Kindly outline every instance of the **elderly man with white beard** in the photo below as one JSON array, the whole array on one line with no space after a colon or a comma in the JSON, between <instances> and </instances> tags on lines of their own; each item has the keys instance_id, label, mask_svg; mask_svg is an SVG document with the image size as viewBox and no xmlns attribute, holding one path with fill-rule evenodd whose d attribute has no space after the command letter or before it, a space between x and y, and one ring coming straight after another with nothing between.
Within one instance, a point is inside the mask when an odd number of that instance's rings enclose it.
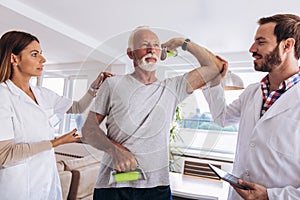
<instances>
[{"instance_id":1,"label":"elderly man with white beard","mask_svg":"<svg viewBox=\"0 0 300 200\"><path fill-rule=\"evenodd\" d=\"M132 33L129 38L127 52L128 57L133 60L134 70L132 74L114 76L104 82L100 89L82 130L84 141L105 152L100 169L94 192L94 199L120 199L167 200L171 199L168 168L169 160L169 133L174 113L177 105L195 90L201 87L214 78L224 76L225 72L223 62L206 49L187 39L181 38L174 38L161 45L156 34L147 27L138 27ZM158 61L161 55L161 47L173 50L179 47L195 56L201 66L183 75L159 81L155 74ZM103 132L99 126L106 117L107 134Z\"/></svg>"}]
</instances>

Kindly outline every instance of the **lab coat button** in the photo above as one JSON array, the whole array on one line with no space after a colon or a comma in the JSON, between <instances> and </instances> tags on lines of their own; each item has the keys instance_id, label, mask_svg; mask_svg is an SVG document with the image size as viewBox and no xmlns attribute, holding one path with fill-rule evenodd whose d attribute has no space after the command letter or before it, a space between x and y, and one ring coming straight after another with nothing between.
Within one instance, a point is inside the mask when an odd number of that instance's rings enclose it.
<instances>
[{"instance_id":1,"label":"lab coat button","mask_svg":"<svg viewBox=\"0 0 300 200\"><path fill-rule=\"evenodd\" d=\"M254 148L255 147L255 143L250 143L250 147Z\"/></svg>"},{"instance_id":2,"label":"lab coat button","mask_svg":"<svg viewBox=\"0 0 300 200\"><path fill-rule=\"evenodd\" d=\"M249 176L249 170L246 170L245 173L246 176Z\"/></svg>"}]
</instances>

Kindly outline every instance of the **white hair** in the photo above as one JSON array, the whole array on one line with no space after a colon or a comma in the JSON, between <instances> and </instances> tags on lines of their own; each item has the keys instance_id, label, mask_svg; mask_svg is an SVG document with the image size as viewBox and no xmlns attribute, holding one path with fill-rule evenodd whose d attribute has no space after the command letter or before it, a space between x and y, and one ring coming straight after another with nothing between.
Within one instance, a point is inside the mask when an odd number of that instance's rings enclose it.
<instances>
[{"instance_id":1,"label":"white hair","mask_svg":"<svg viewBox=\"0 0 300 200\"><path fill-rule=\"evenodd\" d=\"M134 29L131 33L128 40L128 48L132 50L134 49L133 44L133 40L136 33L142 30L148 30L152 32L149 27L150 26L145 26L145 25L143 26L139 26Z\"/></svg>"}]
</instances>

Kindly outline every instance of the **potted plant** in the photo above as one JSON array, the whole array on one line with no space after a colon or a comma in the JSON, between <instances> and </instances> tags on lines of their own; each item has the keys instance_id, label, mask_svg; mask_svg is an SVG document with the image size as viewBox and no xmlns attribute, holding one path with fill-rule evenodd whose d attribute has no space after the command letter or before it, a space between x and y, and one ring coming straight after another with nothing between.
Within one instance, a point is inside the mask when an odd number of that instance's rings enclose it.
<instances>
[{"instance_id":1,"label":"potted plant","mask_svg":"<svg viewBox=\"0 0 300 200\"><path fill-rule=\"evenodd\" d=\"M181 113L181 107L180 105L176 107L174 118L172 121L172 125L170 131L170 142L169 149L170 147L169 156L169 170L173 172L180 172L180 166L176 161L176 155L180 155L181 154L181 150L177 147L176 148L175 143L179 138L181 141L180 135L179 137L178 133L183 122L182 120Z\"/></svg>"}]
</instances>

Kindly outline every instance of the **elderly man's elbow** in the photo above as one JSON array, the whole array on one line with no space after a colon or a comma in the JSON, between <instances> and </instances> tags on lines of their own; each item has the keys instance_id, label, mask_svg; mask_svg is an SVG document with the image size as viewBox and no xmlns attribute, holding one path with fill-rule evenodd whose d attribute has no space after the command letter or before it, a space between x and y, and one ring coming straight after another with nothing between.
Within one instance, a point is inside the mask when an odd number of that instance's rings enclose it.
<instances>
[{"instance_id":1,"label":"elderly man's elbow","mask_svg":"<svg viewBox=\"0 0 300 200\"><path fill-rule=\"evenodd\" d=\"M82 134L81 141L85 143L88 143L91 137L92 132L90 127L87 126L86 123L85 123L82 128L81 131Z\"/></svg>"}]
</instances>

